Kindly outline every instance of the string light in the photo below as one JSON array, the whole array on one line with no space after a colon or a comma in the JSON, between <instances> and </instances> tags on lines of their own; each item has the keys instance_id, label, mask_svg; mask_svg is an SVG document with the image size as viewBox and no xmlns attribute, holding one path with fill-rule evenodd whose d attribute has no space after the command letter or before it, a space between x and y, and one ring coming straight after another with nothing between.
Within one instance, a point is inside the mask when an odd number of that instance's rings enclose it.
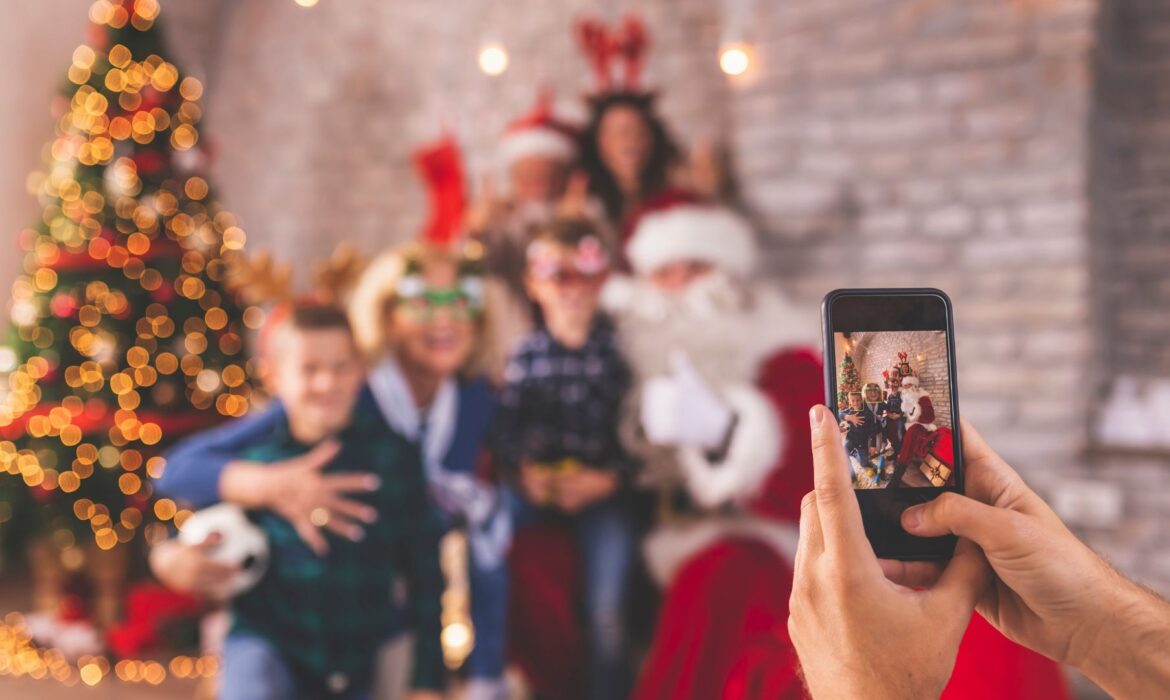
<instances>
[{"instance_id":1,"label":"string light","mask_svg":"<svg viewBox=\"0 0 1170 700\"><path fill-rule=\"evenodd\" d=\"M745 44L737 43L735 44L730 44L722 48L719 55L719 64L722 71L729 76L739 76L745 73L750 66L751 62L749 47Z\"/></svg>"},{"instance_id":2,"label":"string light","mask_svg":"<svg viewBox=\"0 0 1170 700\"><path fill-rule=\"evenodd\" d=\"M112 677L122 682L159 686L168 679L193 680L214 677L219 669L219 658L210 655L196 656L179 655L165 661L149 659L122 659L112 664L107 657L100 655L83 655L71 663L60 650L42 648L29 636L23 616L10 612L0 624L0 676L55 681L69 687L75 687L80 683L93 688Z\"/></svg>"},{"instance_id":3,"label":"string light","mask_svg":"<svg viewBox=\"0 0 1170 700\"><path fill-rule=\"evenodd\" d=\"M509 56L507 51L501 44L491 43L482 47L479 53L478 62L481 71L490 76L499 76L507 70L509 63Z\"/></svg>"}]
</instances>

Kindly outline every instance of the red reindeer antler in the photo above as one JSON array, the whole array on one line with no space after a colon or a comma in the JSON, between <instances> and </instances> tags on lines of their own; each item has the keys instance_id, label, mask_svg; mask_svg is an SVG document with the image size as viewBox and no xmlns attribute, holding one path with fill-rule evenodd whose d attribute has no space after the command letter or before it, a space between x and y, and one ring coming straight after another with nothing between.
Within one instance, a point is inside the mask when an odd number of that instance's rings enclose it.
<instances>
[{"instance_id":1,"label":"red reindeer antler","mask_svg":"<svg viewBox=\"0 0 1170 700\"><path fill-rule=\"evenodd\" d=\"M611 84L610 65L614 50L613 44L607 27L597 19L581 19L576 22L575 30L580 48L591 66L599 90L608 90Z\"/></svg>"},{"instance_id":2,"label":"red reindeer antler","mask_svg":"<svg viewBox=\"0 0 1170 700\"><path fill-rule=\"evenodd\" d=\"M637 16L628 13L623 20L618 33L614 38L614 49L625 63L625 89L638 89L649 43L649 36L644 24Z\"/></svg>"}]
</instances>

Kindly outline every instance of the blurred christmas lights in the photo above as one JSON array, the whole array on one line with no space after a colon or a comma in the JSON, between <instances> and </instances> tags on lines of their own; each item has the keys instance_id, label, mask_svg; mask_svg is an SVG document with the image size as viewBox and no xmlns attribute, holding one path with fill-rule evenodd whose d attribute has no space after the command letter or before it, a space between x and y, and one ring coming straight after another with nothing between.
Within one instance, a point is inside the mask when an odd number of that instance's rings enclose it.
<instances>
[{"instance_id":1,"label":"blurred christmas lights","mask_svg":"<svg viewBox=\"0 0 1170 700\"><path fill-rule=\"evenodd\" d=\"M744 74L750 66L751 61L748 47L744 44L737 43L725 46L721 51L719 57L719 62L721 70L726 74L730 76L738 76Z\"/></svg>"},{"instance_id":2,"label":"blurred christmas lights","mask_svg":"<svg viewBox=\"0 0 1170 700\"><path fill-rule=\"evenodd\" d=\"M500 44L490 43L481 48L478 58L478 63L481 71L490 76L499 76L507 70L509 63L509 55L505 48Z\"/></svg>"}]
</instances>

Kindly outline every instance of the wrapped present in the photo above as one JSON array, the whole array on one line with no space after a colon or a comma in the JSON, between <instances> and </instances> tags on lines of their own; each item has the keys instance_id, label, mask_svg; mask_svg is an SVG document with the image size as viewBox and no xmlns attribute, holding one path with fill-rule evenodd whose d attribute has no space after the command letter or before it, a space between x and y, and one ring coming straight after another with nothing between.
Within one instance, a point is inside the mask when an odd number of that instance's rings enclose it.
<instances>
[{"instance_id":1,"label":"wrapped present","mask_svg":"<svg viewBox=\"0 0 1170 700\"><path fill-rule=\"evenodd\" d=\"M953 445L953 435L951 429L946 427L940 427L935 432L928 452L921 463L919 468L934 487L941 487L949 484L952 476L954 460Z\"/></svg>"}]
</instances>

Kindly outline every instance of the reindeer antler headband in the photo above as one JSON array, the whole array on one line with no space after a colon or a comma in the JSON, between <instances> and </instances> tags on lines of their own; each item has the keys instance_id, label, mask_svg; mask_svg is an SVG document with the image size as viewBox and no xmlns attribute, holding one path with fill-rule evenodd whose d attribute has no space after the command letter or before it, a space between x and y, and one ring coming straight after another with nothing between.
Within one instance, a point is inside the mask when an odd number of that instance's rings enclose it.
<instances>
[{"instance_id":1,"label":"reindeer antler headband","mask_svg":"<svg viewBox=\"0 0 1170 700\"><path fill-rule=\"evenodd\" d=\"M626 15L616 27L610 28L599 20L588 18L578 20L575 30L580 47L594 73L598 91L603 92L618 90L635 91L640 89L641 76L649 43L649 35L642 21L634 15ZM623 83L614 86L613 65L618 62L624 65Z\"/></svg>"}]
</instances>

